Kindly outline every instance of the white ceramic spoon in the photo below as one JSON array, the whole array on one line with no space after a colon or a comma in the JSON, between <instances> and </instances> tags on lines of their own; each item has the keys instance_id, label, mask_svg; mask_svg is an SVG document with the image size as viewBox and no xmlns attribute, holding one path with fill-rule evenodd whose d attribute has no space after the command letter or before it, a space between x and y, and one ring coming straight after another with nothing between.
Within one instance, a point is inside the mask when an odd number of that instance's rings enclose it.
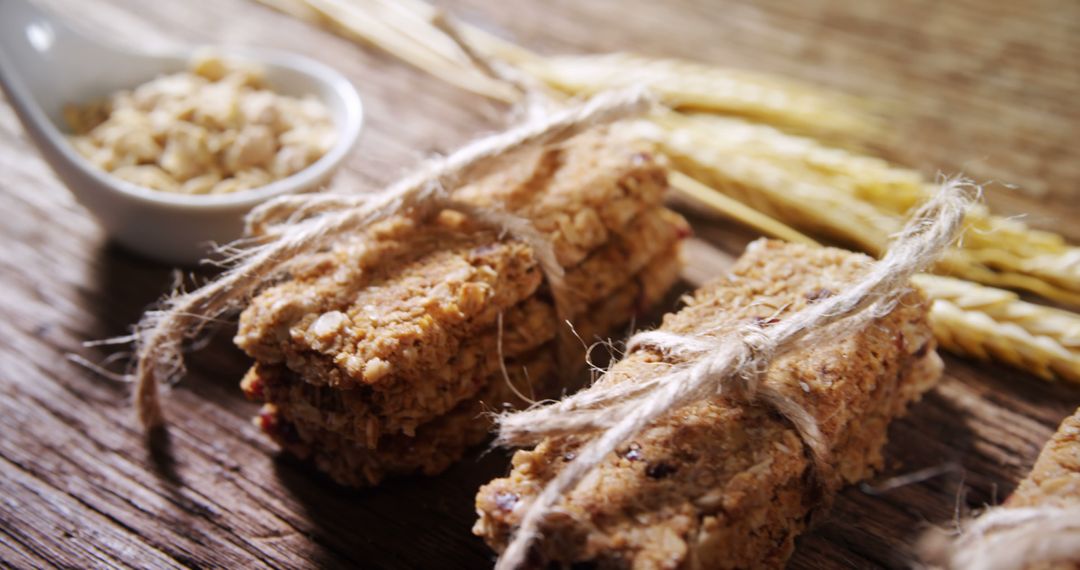
<instances>
[{"instance_id":1,"label":"white ceramic spoon","mask_svg":"<svg viewBox=\"0 0 1080 570\"><path fill-rule=\"evenodd\" d=\"M33 142L55 172L77 199L96 216L113 240L141 254L169 263L192 264L204 257L210 243L228 243L242 234L242 216L258 203L277 195L314 189L323 184L356 143L363 119L360 97L346 77L324 65L296 54L234 48L204 48L227 57L253 62L263 67L268 85L277 92L295 96L313 93L327 105L336 127L337 139L332 149L316 163L290 177L256 189L221 195L181 195L143 188L114 177L90 164L67 142L62 111L65 104L84 103L145 82L157 76L184 70L196 48L180 53L156 54L138 52L90 39L24 0L0 0L0 84Z\"/></svg>"}]
</instances>

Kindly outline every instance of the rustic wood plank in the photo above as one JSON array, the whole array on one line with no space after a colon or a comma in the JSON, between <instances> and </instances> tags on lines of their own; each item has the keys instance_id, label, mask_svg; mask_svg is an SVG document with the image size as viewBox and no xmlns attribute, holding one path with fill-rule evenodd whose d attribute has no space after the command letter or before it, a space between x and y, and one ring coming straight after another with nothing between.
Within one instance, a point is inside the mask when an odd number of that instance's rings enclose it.
<instances>
[{"instance_id":1,"label":"rustic wood plank","mask_svg":"<svg viewBox=\"0 0 1080 570\"><path fill-rule=\"evenodd\" d=\"M71 351L100 362L109 350L81 348L81 341L123 334L144 308L170 286L171 271L110 246L100 230L40 161L7 105L0 103L0 238L0 434L0 564L18 567L485 567L492 555L471 533L473 492L483 482L506 471L505 452L477 453L438 478L407 478L370 491L341 490L299 462L278 456L249 420L255 406L243 401L235 384L247 364L223 330L192 364L191 374L167 399L172 424L164 453L150 453L129 412L126 386L91 373L64 358ZM883 155L930 173L963 171L980 180L996 180L989 198L1000 209L1079 240L1080 149L1072 142L1080 122L1080 4L1070 0L918 2L727 0L553 2L454 0L445 5L473 23L547 53L628 49L781 73L894 102L894 135L880 144ZM1004 497L1028 469L1057 422L1080 403L1080 391L993 366L949 358L947 379L891 431L887 471L867 488L845 490L827 521L801 540L792 568L904 568L920 523L943 521ZM498 127L500 109L372 51L363 49L245 0L154 4L135 0L46 0L43 4L114 40L153 48L187 42L223 42L287 48L329 62L355 81L365 98L368 121L361 143L336 180L343 187L365 189L388 183L421 157ZM754 235L720 221L695 216L686 287L720 272ZM892 477L937 468L940 475L884 491Z\"/></svg>"}]
</instances>

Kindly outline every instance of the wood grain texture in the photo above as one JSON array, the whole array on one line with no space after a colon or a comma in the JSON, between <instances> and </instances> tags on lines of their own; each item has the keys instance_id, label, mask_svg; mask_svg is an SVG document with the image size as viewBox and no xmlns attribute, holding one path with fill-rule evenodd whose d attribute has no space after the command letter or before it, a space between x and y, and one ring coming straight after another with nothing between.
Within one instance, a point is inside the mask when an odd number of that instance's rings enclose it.
<instances>
[{"instance_id":1,"label":"wood grain texture","mask_svg":"<svg viewBox=\"0 0 1080 570\"><path fill-rule=\"evenodd\" d=\"M82 348L81 342L125 333L144 308L169 287L172 271L116 249L40 161L6 103L0 108L0 354L0 564L21 567L306 567L477 568L489 565L493 556L469 532L477 486L507 469L505 452L478 453L436 479L410 478L365 491L340 489L302 464L279 456L249 421L255 407L243 401L236 383L248 363L222 333L192 361L189 377L169 394L166 410L172 423L163 452L151 453L136 427L126 399L128 388L67 361L68 352L101 362L109 350ZM999 210L1080 240L1080 150L1073 142L1080 123L1080 5L1075 0L908 2L830 0L746 2L731 0L549 2L458 0L445 4L463 18L547 53L629 49L774 72L892 101L898 117L881 153L929 173L962 171L980 180L996 180L988 198ZM887 472L867 488L844 491L830 518L801 540L792 568L903 568L910 560L910 544L923 522L948 522L955 514L1002 500L1025 473L1057 423L1080 403L1080 389L1045 382L998 367L949 358L947 379L891 430ZM498 126L499 108L414 71L381 54L363 49L247 1L144 2L140 0L49 0L43 3L95 32L135 45L159 46L183 42L227 42L294 50L330 63L350 76L363 92L368 120L361 144L336 181L351 188L373 188L390 181L427 153L442 151ZM694 218L699 240L690 245L689 281L718 274L753 236L721 221ZM943 474L888 491L888 478L934 467Z\"/></svg>"}]
</instances>

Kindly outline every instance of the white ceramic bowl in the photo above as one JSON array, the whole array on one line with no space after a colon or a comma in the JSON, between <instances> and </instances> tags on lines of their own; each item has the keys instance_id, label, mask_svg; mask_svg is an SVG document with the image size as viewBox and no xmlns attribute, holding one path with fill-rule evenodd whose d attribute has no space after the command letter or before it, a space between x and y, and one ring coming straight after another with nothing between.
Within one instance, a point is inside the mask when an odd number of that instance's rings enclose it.
<instances>
[{"instance_id":1,"label":"white ceramic bowl","mask_svg":"<svg viewBox=\"0 0 1080 570\"><path fill-rule=\"evenodd\" d=\"M112 239L137 253L172 264L193 264L204 258L211 244L224 244L242 236L243 216L256 204L278 195L319 189L356 144L362 123L362 105L357 91L343 75L309 58L283 52L223 47L197 47L223 56L256 63L264 70L269 88L286 95L313 94L327 105L336 128L336 142L329 152L311 166L291 176L259 188L221 195L183 195L151 190L127 182L98 169L76 152L66 137L62 109L65 104L87 102L145 82L157 76L186 69L195 48L184 53L150 54L135 52L91 40L23 0L0 0L0 84L38 150L81 204L93 213Z\"/></svg>"}]
</instances>

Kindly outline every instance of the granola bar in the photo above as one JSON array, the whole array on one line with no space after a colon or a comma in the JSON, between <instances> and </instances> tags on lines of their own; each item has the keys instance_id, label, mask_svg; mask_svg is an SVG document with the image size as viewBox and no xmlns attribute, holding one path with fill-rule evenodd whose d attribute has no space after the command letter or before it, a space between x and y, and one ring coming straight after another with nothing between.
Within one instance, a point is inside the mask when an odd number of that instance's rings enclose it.
<instances>
[{"instance_id":1,"label":"granola bar","mask_svg":"<svg viewBox=\"0 0 1080 570\"><path fill-rule=\"evenodd\" d=\"M536 292L541 276L532 264L529 252L516 243L479 246L492 236L485 234L463 237L457 225L449 231L424 234L431 239L421 244L412 239L406 246L380 251L380 266L392 283L383 283L377 278L350 293L352 300L342 310L307 313L286 331L278 329L268 342L253 341L251 336L271 329L254 324L267 312L282 310L281 296L269 294L263 303L258 300L245 312L237 342L260 362L285 362L311 383L338 386L369 385L377 390L387 390L395 383L424 377L443 369L458 347L455 343L463 334L449 323L489 296L494 302L470 322L461 322L465 335L494 322L495 315L511 300L521 301ZM684 220L676 214L661 207L642 212L580 264L567 270L565 287L572 292L570 314L580 312L588 302L614 291L628 276L638 271L653 255L667 248L688 231ZM438 350L427 350L429 345L410 338L419 345L400 352L398 361L386 355L386 346L413 335L426 323ZM289 290L285 296L323 299L332 295L342 296L342 287L331 282L312 291L295 282L281 288ZM352 363L374 358L397 364L393 373L383 370L377 378L366 366L360 371ZM361 329L378 326L375 339L349 328ZM453 277L469 275L457 289L458 299L454 299ZM401 249L421 258L413 261L395 253ZM511 247L515 253L508 263L499 265ZM421 254L425 247L440 248L428 255ZM456 255L471 248L467 258ZM432 321L447 323L439 328Z\"/></svg>"},{"instance_id":2,"label":"granola bar","mask_svg":"<svg viewBox=\"0 0 1080 570\"><path fill-rule=\"evenodd\" d=\"M1031 472L1021 483L1005 503L1006 507L1055 506L1062 507L1080 505L1080 407L1074 414L1064 420L1057 431L1041 452Z\"/></svg>"},{"instance_id":3,"label":"granola bar","mask_svg":"<svg viewBox=\"0 0 1080 570\"><path fill-rule=\"evenodd\" d=\"M589 563L606 568L724 568L779 567L787 560L812 511L843 484L858 481L880 467L888 423L937 381L942 367L927 320L928 301L915 289L866 330L833 338L827 345L798 350L775 361L765 381L803 405L817 421L830 451L830 472L818 474L820 485L810 484L812 464L798 435L787 422L764 407L743 405L721 397L693 404L655 422L605 461L587 479L559 503L557 512L544 523L529 560L537 567ZM752 245L727 277L701 288L682 310L665 318L661 330L684 334L722 334L748 319L767 325L840 290L866 268L870 258L840 250L761 241ZM476 503L479 517L473 531L497 550L503 550L530 501L586 441L585 435L544 439L534 450L515 453L511 475L488 483L479 492ZM642 346L614 365L602 382L626 382L655 377L671 367L656 351Z\"/></svg>"},{"instance_id":4,"label":"granola bar","mask_svg":"<svg viewBox=\"0 0 1080 570\"><path fill-rule=\"evenodd\" d=\"M309 460L339 484L358 487L376 485L388 476L421 473L425 475L437 475L463 456L465 452L485 439L490 428L486 413L503 409L502 403L523 404L506 385L506 380L500 376L489 380L485 389L477 398L464 402L452 411L420 427L412 437L400 433L381 438L377 447L361 445L335 431L304 425L293 420L280 408L272 404L265 404L258 419L259 426L284 449L301 458ZM554 362L546 355L523 362L507 361L509 379L515 386L550 381L554 370ZM255 373L264 376L264 381L274 381L267 377L282 372L280 368L272 371L257 369Z\"/></svg>"},{"instance_id":5,"label":"granola bar","mask_svg":"<svg viewBox=\"0 0 1080 570\"><path fill-rule=\"evenodd\" d=\"M564 388L554 367L554 342L520 357L507 359L508 382L499 371L486 378L478 395L460 404L453 410L419 427L412 436L402 433L382 435L375 446L366 441L367 434L358 434L337 428L342 419L348 423L349 413L338 419L316 403L292 401L266 404L259 418L260 427L284 448L301 457L308 458L340 484L355 486L375 485L387 476L419 472L431 475L442 471L487 437L490 423L485 413L526 403L514 393L528 394L531 399L555 396ZM676 280L680 266L677 252L661 256L618 294L595 304L574 326L583 339L602 339L632 315L639 314L661 299ZM265 391L267 386L277 384L303 384L281 366L255 365L245 378L245 392Z\"/></svg>"},{"instance_id":6,"label":"granola bar","mask_svg":"<svg viewBox=\"0 0 1080 570\"><path fill-rule=\"evenodd\" d=\"M609 240L609 233L624 227L642 211L661 202L667 187L666 166L662 158L655 155L653 146L633 136L625 136L619 126L580 135L563 144L525 151L525 157L478 180L456 192L461 200L481 206L500 206L531 221L537 229L551 237L558 262L566 267L578 264L597 247Z\"/></svg>"},{"instance_id":7,"label":"granola bar","mask_svg":"<svg viewBox=\"0 0 1080 570\"><path fill-rule=\"evenodd\" d=\"M373 386L402 376L419 375L448 361L457 350L460 339L492 325L498 313L533 295L542 280L530 247L513 240L500 241L496 233L471 227L469 220L447 214L426 225L400 219L379 226L377 238L346 243L294 270L292 279L257 296L243 313L235 343L259 362L284 363L311 382L340 386ZM606 132L588 134L546 149L486 177L460 192L461 199L475 203L500 202L510 211L528 218L552 239L561 264L568 267L577 264L642 212L658 205L666 184L663 169L642 146ZM309 358L315 352L326 358Z\"/></svg>"}]
</instances>

